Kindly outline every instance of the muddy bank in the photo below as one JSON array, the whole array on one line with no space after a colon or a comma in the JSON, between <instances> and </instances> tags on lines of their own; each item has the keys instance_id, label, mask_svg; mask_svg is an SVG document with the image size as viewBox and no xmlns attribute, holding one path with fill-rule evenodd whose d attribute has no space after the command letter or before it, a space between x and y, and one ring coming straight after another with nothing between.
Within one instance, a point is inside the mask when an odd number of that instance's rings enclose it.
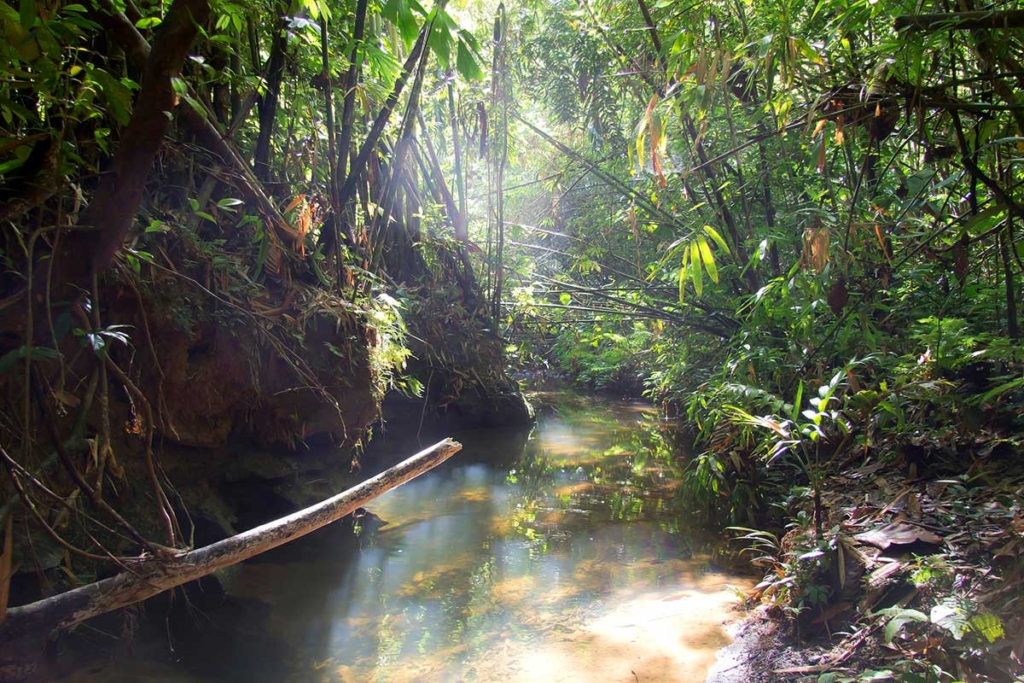
<instances>
[{"instance_id":1,"label":"muddy bank","mask_svg":"<svg viewBox=\"0 0 1024 683\"><path fill-rule=\"evenodd\" d=\"M765 609L760 607L748 612L737 606L734 614L736 619L726 627L726 632L733 641L715 653L715 663L708 669L705 683L781 683L794 680L795 674L794 669L804 666L809 655L786 643L780 632L781 624L767 616Z\"/></svg>"}]
</instances>

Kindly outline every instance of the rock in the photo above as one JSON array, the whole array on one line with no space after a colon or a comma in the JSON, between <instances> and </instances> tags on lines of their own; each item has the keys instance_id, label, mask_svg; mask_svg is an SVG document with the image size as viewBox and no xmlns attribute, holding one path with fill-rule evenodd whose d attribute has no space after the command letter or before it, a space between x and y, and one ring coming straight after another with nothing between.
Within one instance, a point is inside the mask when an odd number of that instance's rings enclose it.
<instances>
[{"instance_id":1,"label":"rock","mask_svg":"<svg viewBox=\"0 0 1024 683\"><path fill-rule=\"evenodd\" d=\"M224 475L224 481L231 483L253 479L267 481L285 478L295 473L296 469L292 461L258 450L251 450L233 457Z\"/></svg>"},{"instance_id":2,"label":"rock","mask_svg":"<svg viewBox=\"0 0 1024 683\"><path fill-rule=\"evenodd\" d=\"M451 411L456 412L467 426L501 427L510 426L525 426L533 423L536 418L535 411L523 394L517 382L511 379L507 379L486 394L481 388L468 391L447 408Z\"/></svg>"}]
</instances>

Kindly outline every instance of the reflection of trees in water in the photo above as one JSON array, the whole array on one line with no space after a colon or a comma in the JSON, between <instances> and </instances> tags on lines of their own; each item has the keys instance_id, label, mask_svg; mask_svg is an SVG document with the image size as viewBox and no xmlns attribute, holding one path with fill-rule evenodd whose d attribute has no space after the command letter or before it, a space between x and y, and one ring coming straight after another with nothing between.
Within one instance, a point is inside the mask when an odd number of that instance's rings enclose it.
<instances>
[{"instance_id":1,"label":"reflection of trees in water","mask_svg":"<svg viewBox=\"0 0 1024 683\"><path fill-rule=\"evenodd\" d=\"M362 679L409 674L419 667L456 674L461 662L485 656L504 641L535 642L566 626L566 619L578 619L612 591L636 584L656 584L664 574L678 571L677 558L688 550L674 508L670 482L679 473L670 434L660 423L645 421L638 412L587 400L570 399L546 411L529 441L523 430L477 431L457 435L466 447L459 459L431 476L409 483L374 509L391 524L365 535L359 553L331 565L288 626L302 632L304 660L352 666Z\"/></svg>"}]
</instances>

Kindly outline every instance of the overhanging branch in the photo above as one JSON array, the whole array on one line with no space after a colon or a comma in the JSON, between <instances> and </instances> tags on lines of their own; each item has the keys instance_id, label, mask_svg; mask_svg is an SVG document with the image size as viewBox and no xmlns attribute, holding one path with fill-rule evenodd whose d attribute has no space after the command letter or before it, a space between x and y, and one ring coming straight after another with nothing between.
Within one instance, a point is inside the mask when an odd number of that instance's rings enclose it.
<instances>
[{"instance_id":1,"label":"overhanging branch","mask_svg":"<svg viewBox=\"0 0 1024 683\"><path fill-rule=\"evenodd\" d=\"M8 675L17 664L35 660L47 635L59 629L71 627L89 618L139 602L169 589L200 578L222 568L235 564L299 538L342 518L373 499L446 461L463 447L452 439L445 439L382 473L346 491L313 506L199 549L184 553L171 560L163 561L151 558L137 562L128 572L23 606L10 609L0 627L0 680L8 680Z\"/></svg>"}]
</instances>

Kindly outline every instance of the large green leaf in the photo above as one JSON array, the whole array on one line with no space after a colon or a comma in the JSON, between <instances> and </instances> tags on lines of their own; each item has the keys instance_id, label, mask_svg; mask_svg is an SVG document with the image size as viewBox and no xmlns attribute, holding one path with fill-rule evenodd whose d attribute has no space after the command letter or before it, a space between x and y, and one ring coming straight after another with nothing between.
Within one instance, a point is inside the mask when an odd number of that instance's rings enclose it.
<instances>
[{"instance_id":1,"label":"large green leaf","mask_svg":"<svg viewBox=\"0 0 1024 683\"><path fill-rule=\"evenodd\" d=\"M696 239L700 252L702 262L709 276L716 285L719 281L718 270L708 242L704 236L698 235Z\"/></svg>"},{"instance_id":2,"label":"large green leaf","mask_svg":"<svg viewBox=\"0 0 1024 683\"><path fill-rule=\"evenodd\" d=\"M678 281L679 299L680 303L683 303L685 299L685 289L687 273L687 266L690 254L689 249L685 247L682 251L681 267L680 268Z\"/></svg>"},{"instance_id":3,"label":"large green leaf","mask_svg":"<svg viewBox=\"0 0 1024 683\"><path fill-rule=\"evenodd\" d=\"M125 126L130 122L132 107L132 92L126 85L103 69L94 69L90 74L100 88L110 114L118 124Z\"/></svg>"},{"instance_id":4,"label":"large green leaf","mask_svg":"<svg viewBox=\"0 0 1024 683\"><path fill-rule=\"evenodd\" d=\"M703 228L704 232L713 240L720 249L727 254L731 253L726 242L718 232L710 225L705 225Z\"/></svg>"},{"instance_id":5,"label":"large green leaf","mask_svg":"<svg viewBox=\"0 0 1024 683\"><path fill-rule=\"evenodd\" d=\"M703 269L701 266L700 248L695 239L690 245L690 259L692 266L690 270L691 277L696 295L700 298L703 294Z\"/></svg>"},{"instance_id":6,"label":"large green leaf","mask_svg":"<svg viewBox=\"0 0 1024 683\"><path fill-rule=\"evenodd\" d=\"M415 40L419 32L419 24L415 14L423 15L423 7L414 0L389 0L381 10L381 15L396 26L400 36L408 49Z\"/></svg>"},{"instance_id":7,"label":"large green leaf","mask_svg":"<svg viewBox=\"0 0 1024 683\"><path fill-rule=\"evenodd\" d=\"M484 77L484 73L471 47L463 37L460 31L457 47L456 67L459 73L468 80L478 80Z\"/></svg>"}]
</instances>

